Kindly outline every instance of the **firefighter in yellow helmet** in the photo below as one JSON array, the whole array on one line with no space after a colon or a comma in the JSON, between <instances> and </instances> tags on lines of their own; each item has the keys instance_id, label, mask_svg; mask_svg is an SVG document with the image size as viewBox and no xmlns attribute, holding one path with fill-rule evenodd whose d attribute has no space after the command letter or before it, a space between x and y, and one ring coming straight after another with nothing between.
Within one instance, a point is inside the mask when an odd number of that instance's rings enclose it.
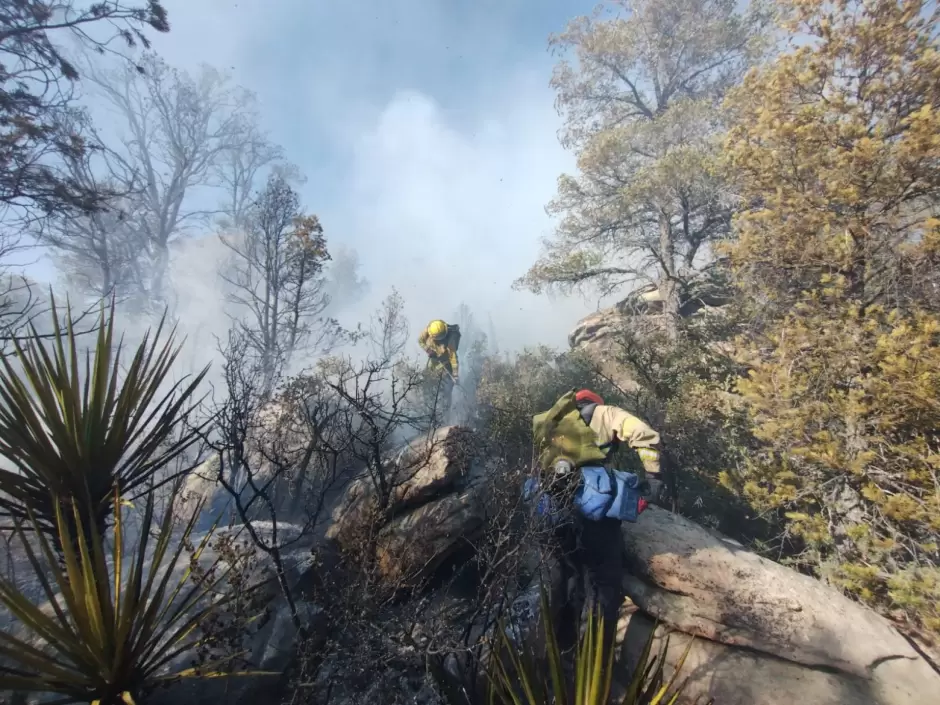
<instances>
[{"instance_id":1,"label":"firefighter in yellow helmet","mask_svg":"<svg viewBox=\"0 0 940 705\"><path fill-rule=\"evenodd\" d=\"M445 414L449 409L454 386L458 383L459 377L458 350L460 339L459 327L455 324L448 324L442 320L438 319L430 322L420 335L418 341L428 356L428 367L440 374L440 394L441 409Z\"/></svg>"}]
</instances>

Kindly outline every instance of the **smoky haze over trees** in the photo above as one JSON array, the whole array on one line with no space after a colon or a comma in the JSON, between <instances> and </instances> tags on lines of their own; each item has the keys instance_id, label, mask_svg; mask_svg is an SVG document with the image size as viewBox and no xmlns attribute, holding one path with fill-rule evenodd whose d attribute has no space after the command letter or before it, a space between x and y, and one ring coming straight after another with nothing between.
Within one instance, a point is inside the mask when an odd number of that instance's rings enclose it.
<instances>
[{"instance_id":1,"label":"smoky haze over trees","mask_svg":"<svg viewBox=\"0 0 940 705\"><path fill-rule=\"evenodd\" d=\"M346 247L334 273L322 227L314 214L305 215L278 199L273 180L264 188L268 175L276 171L283 187L298 197L287 181L303 182L298 170L285 162L283 151L263 134L255 97L216 69L204 65L194 76L169 66L155 53L144 51L132 63L112 56L78 52L63 71L81 70L83 93L110 125L105 134L93 123L91 114L70 96L61 110L56 109L56 128L73 136L74 149L61 149L43 179L57 178L75 193L94 194L94 204L60 205L31 220L30 236L48 249L70 291L91 300L114 296L124 311L152 316L166 309L178 316L195 304L190 281L173 282L173 263L193 242L224 241L224 253L200 264L201 296L210 296L223 309L239 308L234 318L252 318L251 327L238 324L244 335L254 330L252 346L262 358L286 361L303 338L325 343L336 326L311 324L332 301L334 310L358 300L366 289L356 252ZM8 277L10 321L21 297L33 294L27 282ZM20 241L6 229L5 252L16 252ZM16 203L25 203L30 194L23 192Z\"/></svg>"},{"instance_id":2,"label":"smoky haze over trees","mask_svg":"<svg viewBox=\"0 0 940 705\"><path fill-rule=\"evenodd\" d=\"M85 159L97 148L74 100L82 76L77 63L61 47L69 39L84 51L112 55L119 43L129 48L149 46L148 32L166 32L169 28L164 7L156 0L144 2L115 2L99 4L80 2L7 2L0 12L0 204L0 280L0 335L6 343L36 313L40 300L31 280L8 269L9 256L22 252L24 245L23 230L50 217L87 214L100 208L110 195L101 185L76 176L67 166Z\"/></svg>"},{"instance_id":3,"label":"smoky haze over trees","mask_svg":"<svg viewBox=\"0 0 940 705\"><path fill-rule=\"evenodd\" d=\"M0 51L4 57L0 78L0 201L6 209L22 219L68 210L89 210L101 200L103 193L74 180L57 168L54 156L73 158L86 149L81 131L62 117L76 108L73 102L75 84L82 77L76 63L60 48L65 35L78 41L84 49L99 52L110 51L111 39L121 39L126 46L149 45L147 29L165 32L169 29L165 11L158 1L136 3L115 2L106 4L22 2L6 3L0 14ZM91 37L103 29L111 34L97 40Z\"/></svg>"},{"instance_id":4,"label":"smoky haze over trees","mask_svg":"<svg viewBox=\"0 0 940 705\"><path fill-rule=\"evenodd\" d=\"M319 317L329 305L323 273L324 264L330 259L323 230L316 216L301 212L299 196L282 173L274 172L243 217L243 229L222 240L232 254L230 264L221 276L229 286L227 298L234 307L233 318L250 351L257 357L265 380L264 387L270 389L278 370L290 364L292 355L301 347L323 352L331 346L337 333L335 323Z\"/></svg>"},{"instance_id":5,"label":"smoky haze over trees","mask_svg":"<svg viewBox=\"0 0 940 705\"><path fill-rule=\"evenodd\" d=\"M138 283L143 299L159 305L169 303L168 273L171 248L181 239L208 222L211 211L197 201L200 189L219 185L217 170L225 155L239 148L249 126L248 113L253 107L251 94L231 85L229 78L206 66L195 79L168 66L157 56L148 53L141 61L142 73L126 66L114 71L91 71L96 88L118 115L122 125L117 131L123 136L113 151L121 169L132 181L125 186L135 194L134 231L140 236L136 246L146 263L145 275Z\"/></svg>"}]
</instances>

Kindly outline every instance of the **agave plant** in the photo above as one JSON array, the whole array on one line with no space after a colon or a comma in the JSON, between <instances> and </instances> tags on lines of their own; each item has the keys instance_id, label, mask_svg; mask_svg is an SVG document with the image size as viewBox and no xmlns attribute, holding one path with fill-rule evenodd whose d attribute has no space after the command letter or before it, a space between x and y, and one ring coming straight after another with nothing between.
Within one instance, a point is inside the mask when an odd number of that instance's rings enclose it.
<instances>
[{"instance_id":1,"label":"agave plant","mask_svg":"<svg viewBox=\"0 0 940 705\"><path fill-rule=\"evenodd\" d=\"M173 540L173 510L170 502L156 531L151 531L154 509L153 493L147 494L138 538L129 542L122 507L126 502L114 494L114 534L109 552L104 537L94 525L85 532L76 502L58 502L53 506L61 553L56 552L44 532L31 533L21 520L15 520L18 535L47 604L41 605L29 599L13 581L0 576L0 602L12 615L23 630L16 634L0 632L0 689L59 695L54 703L93 703L100 705L133 705L159 681L196 676L194 669L167 672L169 666L182 654L203 645L209 637L200 636L196 626L235 597L221 586L233 568L217 558L202 570L192 573L214 532L214 527L194 547L189 539L203 505L197 506L178 538ZM186 545L195 550L181 575L172 579ZM199 672L209 677L218 664L206 663ZM72 525L79 527L78 535L70 535ZM38 521L31 511L26 510L34 524Z\"/></svg>"},{"instance_id":2,"label":"agave plant","mask_svg":"<svg viewBox=\"0 0 940 705\"><path fill-rule=\"evenodd\" d=\"M71 308L67 307L64 333L53 298L51 314L56 332L46 340L31 324L24 342L14 341L14 355L0 354L0 454L14 466L12 470L0 469L0 514L24 522L31 511L37 527L51 536L58 547L56 497L81 499L76 506L83 527L103 533L113 511L112 488L117 484L132 500L136 492L148 486L155 473L190 448L200 438L199 429L180 431L182 421L195 405L193 397L208 368L186 384L181 381L160 393L181 348L174 345L175 328L161 344L164 318L153 335L148 331L122 375L122 341L114 345L114 300L107 312L102 305L94 348L82 356L79 351Z\"/></svg>"},{"instance_id":3,"label":"agave plant","mask_svg":"<svg viewBox=\"0 0 940 705\"><path fill-rule=\"evenodd\" d=\"M559 647L547 597L542 589L540 614L544 615L545 654L534 653L532 649L516 646L502 624L497 648L493 653L488 675L490 684L489 704L512 705L606 705L610 702L614 659L614 651L604 643L604 619L593 612L589 616L574 656L573 681L569 676ZM664 677L667 636L658 655L652 656L655 628L645 646L620 705L675 705L683 688L675 686L692 644L691 639L668 682ZM713 705L710 700L703 705Z\"/></svg>"}]
</instances>

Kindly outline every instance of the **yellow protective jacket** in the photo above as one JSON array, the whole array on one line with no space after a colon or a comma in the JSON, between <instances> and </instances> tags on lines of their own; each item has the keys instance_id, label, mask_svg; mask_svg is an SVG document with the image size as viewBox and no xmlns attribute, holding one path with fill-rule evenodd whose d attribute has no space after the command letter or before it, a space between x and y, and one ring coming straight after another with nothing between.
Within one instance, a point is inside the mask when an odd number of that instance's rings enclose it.
<instances>
[{"instance_id":1,"label":"yellow protective jacket","mask_svg":"<svg viewBox=\"0 0 940 705\"><path fill-rule=\"evenodd\" d=\"M659 454L660 435L642 420L618 407L605 405L599 405L594 408L589 425L597 438L597 444L602 448L617 441L625 443L638 452L648 475L658 476L661 470Z\"/></svg>"},{"instance_id":2,"label":"yellow protective jacket","mask_svg":"<svg viewBox=\"0 0 940 705\"><path fill-rule=\"evenodd\" d=\"M440 342L435 341L426 329L421 332L418 341L420 346L426 351L433 362L447 370L454 377L458 377L458 361L457 354L460 338L459 326L449 324L447 336Z\"/></svg>"}]
</instances>

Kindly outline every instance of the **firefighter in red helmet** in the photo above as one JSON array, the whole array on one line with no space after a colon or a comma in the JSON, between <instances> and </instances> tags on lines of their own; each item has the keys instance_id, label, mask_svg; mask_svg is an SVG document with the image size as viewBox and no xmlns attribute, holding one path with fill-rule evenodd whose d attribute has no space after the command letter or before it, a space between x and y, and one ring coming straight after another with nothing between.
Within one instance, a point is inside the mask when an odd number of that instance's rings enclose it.
<instances>
[{"instance_id":1,"label":"firefighter in red helmet","mask_svg":"<svg viewBox=\"0 0 940 705\"><path fill-rule=\"evenodd\" d=\"M570 391L556 402L552 409L533 418L533 431L540 472L549 474L549 487L562 488L551 493L564 505L563 495L576 487L587 491L586 478L600 466L608 468L610 456L624 443L637 452L644 467L647 481L636 488L648 496L658 497L661 490L660 435L645 422L621 408L605 404L603 398L591 390ZM598 610L605 621L604 637L609 646L614 635L620 606L623 600L622 584L624 571L621 520L610 516L585 515L583 503L580 511L571 512L571 522L561 524L557 535L564 554L571 559L571 567L583 577L584 592L574 598L570 606L580 605Z\"/></svg>"}]
</instances>

